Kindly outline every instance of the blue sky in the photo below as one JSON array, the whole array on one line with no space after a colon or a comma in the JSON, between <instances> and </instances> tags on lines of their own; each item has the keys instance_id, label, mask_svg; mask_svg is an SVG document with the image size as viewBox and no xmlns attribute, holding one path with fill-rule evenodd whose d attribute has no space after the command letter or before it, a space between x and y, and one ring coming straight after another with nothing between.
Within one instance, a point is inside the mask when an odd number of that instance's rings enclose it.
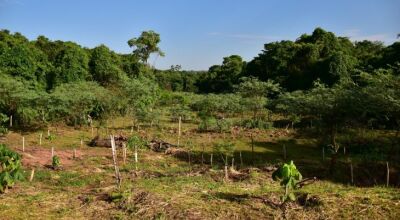
<instances>
[{"instance_id":1,"label":"blue sky","mask_svg":"<svg viewBox=\"0 0 400 220\"><path fill-rule=\"evenodd\" d=\"M241 55L246 61L250 60L262 50L264 43L281 40L294 40L303 33L311 33L315 27L321 27L342 36L346 36L354 40L366 39L383 41L387 44L393 43L400 32L400 0L340 0L334 1L312 0L170 0L108 0L0 0L0 29L7 29L20 32L30 39L34 39L39 35L44 35L52 40L67 40L74 41L86 47L94 47L102 43L106 45L116 52L125 53L132 52L126 43L130 38L139 36L142 30L153 30L161 34L161 41L160 47L166 53L166 57L160 58L152 57L149 62L162 69L168 68L172 65L180 64L184 69L205 70L212 65L221 63L223 57L235 54Z\"/></svg>"}]
</instances>

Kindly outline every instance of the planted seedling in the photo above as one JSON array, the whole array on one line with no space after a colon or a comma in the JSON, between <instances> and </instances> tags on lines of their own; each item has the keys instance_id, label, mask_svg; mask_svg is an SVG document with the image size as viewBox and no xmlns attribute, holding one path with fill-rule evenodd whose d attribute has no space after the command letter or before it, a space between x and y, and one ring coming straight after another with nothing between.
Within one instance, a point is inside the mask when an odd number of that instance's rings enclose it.
<instances>
[{"instance_id":1,"label":"planted seedling","mask_svg":"<svg viewBox=\"0 0 400 220\"><path fill-rule=\"evenodd\" d=\"M284 203L290 200L295 202L296 198L293 192L296 188L297 183L301 181L302 180L302 176L300 172L297 169L293 161L290 161L290 163L286 163L282 166L277 169L272 175L273 180L278 181L280 181L280 185L283 186L285 190L285 194L281 197L283 203Z\"/></svg>"},{"instance_id":2,"label":"planted seedling","mask_svg":"<svg viewBox=\"0 0 400 220\"><path fill-rule=\"evenodd\" d=\"M135 136L131 136L128 140L128 148L129 148L134 151L135 166L135 170L137 171L138 159L138 149L144 148L146 145L146 141L142 138L139 136L133 135Z\"/></svg>"},{"instance_id":3,"label":"planted seedling","mask_svg":"<svg viewBox=\"0 0 400 220\"><path fill-rule=\"evenodd\" d=\"M228 169L229 157L233 157L233 152L234 154L235 147L234 143L228 142L221 142L214 144L214 151L215 151L220 154L224 163L225 180L229 180Z\"/></svg>"},{"instance_id":4,"label":"planted seedling","mask_svg":"<svg viewBox=\"0 0 400 220\"><path fill-rule=\"evenodd\" d=\"M59 169L61 165L61 163L60 158L56 155L55 154L52 158L52 168L55 169Z\"/></svg>"}]
</instances>

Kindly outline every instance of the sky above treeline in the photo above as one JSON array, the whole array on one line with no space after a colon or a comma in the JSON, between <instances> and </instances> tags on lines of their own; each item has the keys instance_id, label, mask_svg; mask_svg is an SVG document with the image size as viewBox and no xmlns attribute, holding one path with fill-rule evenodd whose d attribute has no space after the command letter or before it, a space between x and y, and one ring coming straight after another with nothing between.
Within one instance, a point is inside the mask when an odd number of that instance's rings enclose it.
<instances>
[{"instance_id":1,"label":"sky above treeline","mask_svg":"<svg viewBox=\"0 0 400 220\"><path fill-rule=\"evenodd\" d=\"M400 0L339 0L333 1L311 0L200 0L108 0L0 0L0 29L7 29L13 32L20 32L31 40L42 34L52 40L73 41L83 46L92 48L103 43L118 53L128 53L132 51L126 42L131 38L139 36L143 30L153 30L161 34L161 41L160 48L166 53L165 57L152 56L149 62L161 69L167 69L172 65L181 65L184 70L206 70L212 65L221 63L223 57L235 54L242 56L248 62L261 51L265 43L283 40L294 40L304 33L310 33L317 27L321 27L338 35L348 37L354 41L366 40L382 41L386 44L392 44L400 31Z\"/></svg>"}]
</instances>

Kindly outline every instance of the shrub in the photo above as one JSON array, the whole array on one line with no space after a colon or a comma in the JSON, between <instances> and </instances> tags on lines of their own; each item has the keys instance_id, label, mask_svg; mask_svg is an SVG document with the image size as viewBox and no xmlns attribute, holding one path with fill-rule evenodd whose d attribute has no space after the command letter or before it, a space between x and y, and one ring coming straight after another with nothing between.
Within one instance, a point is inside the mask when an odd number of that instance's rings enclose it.
<instances>
[{"instance_id":1,"label":"shrub","mask_svg":"<svg viewBox=\"0 0 400 220\"><path fill-rule=\"evenodd\" d=\"M0 192L3 192L14 185L16 181L24 179L23 178L21 164L21 155L9 149L6 145L0 144Z\"/></svg>"},{"instance_id":2,"label":"shrub","mask_svg":"<svg viewBox=\"0 0 400 220\"><path fill-rule=\"evenodd\" d=\"M273 123L269 121L267 121L260 119L245 119L239 122L241 123L239 125L242 127L250 129L256 128L261 129L269 129L273 128Z\"/></svg>"}]
</instances>

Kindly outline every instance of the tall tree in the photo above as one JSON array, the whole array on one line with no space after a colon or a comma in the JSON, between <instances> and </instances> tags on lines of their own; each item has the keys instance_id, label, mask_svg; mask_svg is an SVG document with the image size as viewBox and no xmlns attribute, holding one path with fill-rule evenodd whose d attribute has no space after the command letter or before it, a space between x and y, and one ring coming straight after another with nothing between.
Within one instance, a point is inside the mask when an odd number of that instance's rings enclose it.
<instances>
[{"instance_id":1,"label":"tall tree","mask_svg":"<svg viewBox=\"0 0 400 220\"><path fill-rule=\"evenodd\" d=\"M149 31L143 31L139 37L137 38L133 38L128 41L128 45L133 48L134 48L133 54L139 58L142 62L147 63L147 61L152 53L156 53L160 55L160 56L164 56L164 54L158 46L161 40L159 34L151 30Z\"/></svg>"}]
</instances>

